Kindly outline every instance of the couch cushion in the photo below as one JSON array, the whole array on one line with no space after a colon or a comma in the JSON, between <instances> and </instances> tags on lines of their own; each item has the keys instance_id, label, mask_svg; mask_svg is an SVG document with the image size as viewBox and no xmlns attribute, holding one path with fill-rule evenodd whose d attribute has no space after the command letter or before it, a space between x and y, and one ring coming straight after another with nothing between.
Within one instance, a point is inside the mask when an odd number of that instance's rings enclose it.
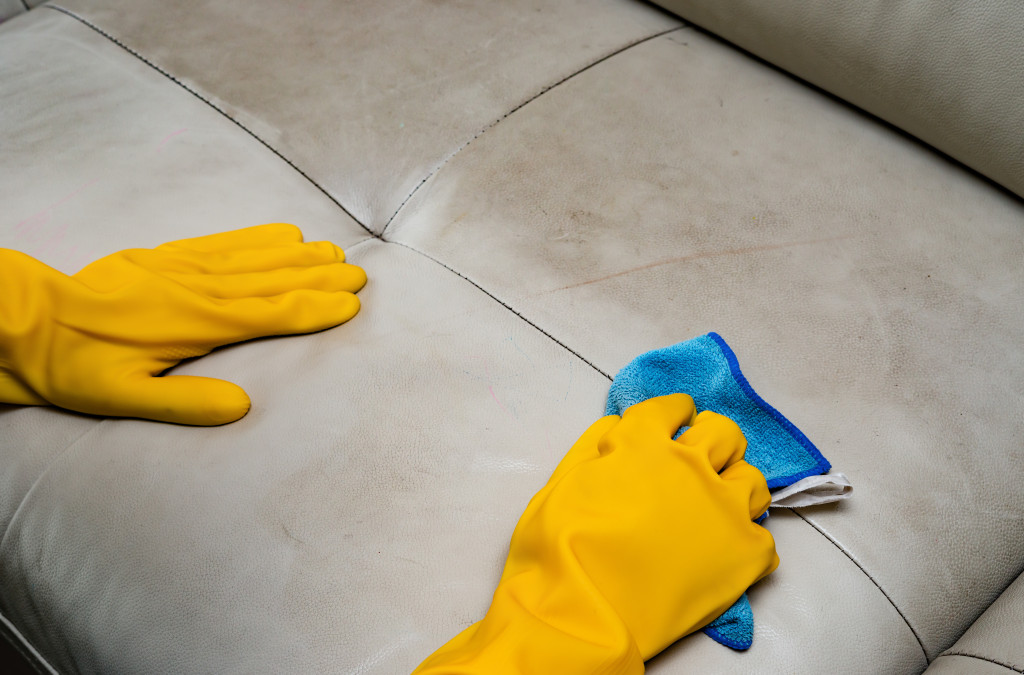
<instances>
[{"instance_id":1,"label":"couch cushion","mask_svg":"<svg viewBox=\"0 0 1024 675\"><path fill-rule=\"evenodd\" d=\"M0 23L9 19L12 17L25 11L26 7L21 0L0 0Z\"/></svg>"},{"instance_id":2,"label":"couch cushion","mask_svg":"<svg viewBox=\"0 0 1024 675\"><path fill-rule=\"evenodd\" d=\"M927 671L927 675L954 673L983 675L990 673L1024 672L1024 642L1021 638L1021 629L1024 624L1024 576L1021 576L996 600L953 646L936 659Z\"/></svg>"},{"instance_id":3,"label":"couch cushion","mask_svg":"<svg viewBox=\"0 0 1024 675\"><path fill-rule=\"evenodd\" d=\"M957 4L884 0L835 0L810 4L796 0L766 3L755 0L656 0L657 4L897 126L959 160L1024 197L1024 145L1020 142L1024 123L1024 43L1024 6L1013 0Z\"/></svg>"},{"instance_id":4,"label":"couch cushion","mask_svg":"<svg viewBox=\"0 0 1024 675\"><path fill-rule=\"evenodd\" d=\"M265 222L296 220L313 239L328 237L345 247L371 236L291 167L206 104L91 29L63 13L42 9L24 14L0 27L0 127L4 133L3 182L4 216L10 226L3 229L1 245L22 250L63 271L72 273L96 258L127 247L156 245L165 241Z\"/></svg>"}]
</instances>

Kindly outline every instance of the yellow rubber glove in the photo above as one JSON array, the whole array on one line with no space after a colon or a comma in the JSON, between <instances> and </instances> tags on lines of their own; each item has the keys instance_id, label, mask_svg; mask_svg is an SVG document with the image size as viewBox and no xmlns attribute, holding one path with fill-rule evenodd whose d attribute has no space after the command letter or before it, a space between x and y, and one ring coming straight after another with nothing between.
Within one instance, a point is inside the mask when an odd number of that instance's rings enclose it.
<instances>
[{"instance_id":1,"label":"yellow rubber glove","mask_svg":"<svg viewBox=\"0 0 1024 675\"><path fill-rule=\"evenodd\" d=\"M763 475L742 459L746 442L737 424L711 411L695 416L691 397L678 393L637 403L619 416L606 416L585 432L556 469L546 486L532 499L513 534L506 565L487 615L458 635L421 664L414 675L643 674L644 662L683 636L706 625L733 604L747 588L779 565L771 533L751 521L765 511L771 499ZM671 437L686 424L692 425L676 442Z\"/></svg>"},{"instance_id":2,"label":"yellow rubber glove","mask_svg":"<svg viewBox=\"0 0 1024 675\"><path fill-rule=\"evenodd\" d=\"M182 360L206 354L218 346L260 337L313 332L342 323L357 314L360 304L354 293L367 282L363 269L344 263L344 251L329 242L302 243L302 232L291 224L271 224L160 245L154 249L130 249L105 257L69 277L24 254L0 248L0 402L19 404L50 404L95 415L135 417L192 425L220 425L243 417L251 404L241 387L221 380L189 376L157 376Z\"/></svg>"}]
</instances>

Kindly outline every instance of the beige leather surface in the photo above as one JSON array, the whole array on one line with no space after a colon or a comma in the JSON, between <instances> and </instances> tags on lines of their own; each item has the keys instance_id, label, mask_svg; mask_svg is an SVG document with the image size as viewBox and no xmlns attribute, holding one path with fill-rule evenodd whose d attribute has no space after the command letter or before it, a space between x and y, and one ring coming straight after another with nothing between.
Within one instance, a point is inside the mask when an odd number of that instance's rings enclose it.
<instances>
[{"instance_id":1,"label":"beige leather surface","mask_svg":"<svg viewBox=\"0 0 1024 675\"><path fill-rule=\"evenodd\" d=\"M414 188L455 150L512 109L563 78L616 50L679 24L676 19L648 5L616 0L539 0L466 4L392 0L378 2L313 0L298 4L274 2L247 3L244 10L221 2L132 2L132 11L123 11L120 0L62 0L52 4L75 13L181 80L289 158L360 221L378 233Z\"/></svg>"},{"instance_id":2,"label":"beige leather surface","mask_svg":"<svg viewBox=\"0 0 1024 675\"><path fill-rule=\"evenodd\" d=\"M1024 419L1005 408L1021 398L1024 291L1024 205L934 154L692 29L682 29L607 60L524 107L458 154L412 198L386 236L414 245L488 289L511 307L612 375L636 354L716 329L733 346L753 387L797 424L856 485L853 500L806 514L868 571L902 611L932 658L948 646L1019 571L1024 501L1019 488Z\"/></svg>"},{"instance_id":3,"label":"beige leather surface","mask_svg":"<svg viewBox=\"0 0 1024 675\"><path fill-rule=\"evenodd\" d=\"M751 0L655 0L690 21L888 121L931 144L1020 195L1024 195L1024 148L1020 141L1024 120L1024 9L1018 1L1006 0L954 4L905 0L834 0L810 4L796 0L766 3Z\"/></svg>"},{"instance_id":4,"label":"beige leather surface","mask_svg":"<svg viewBox=\"0 0 1024 675\"><path fill-rule=\"evenodd\" d=\"M1021 669L1012 669L1005 666L978 658L955 655L943 655L934 661L925 672L929 675L1007 675L1022 672Z\"/></svg>"},{"instance_id":5,"label":"beige leather surface","mask_svg":"<svg viewBox=\"0 0 1024 675\"><path fill-rule=\"evenodd\" d=\"M695 634L649 663L650 673L919 672L953 642L1019 572L1024 504L1019 485L1024 328L1024 204L939 155L693 29L674 29L594 65L518 109L519 104L605 54L676 25L649 7L621 2L458 6L418 4L396 13L383 4L327 3L240 12L228 3L137 3L138 16L113 1L75 1L74 10L170 72L176 83L62 10L40 8L0 26L0 245L24 250L68 272L109 251L281 219L342 245L370 276L353 321L320 334L239 344L180 367L179 372L228 378L247 388L255 407L240 423L210 429L84 417L50 410L0 408L0 610L62 672L404 672L485 611L517 517L574 439L602 413L610 376L636 354L716 329L732 344L752 385L810 436L857 488L848 503L769 518L783 561L779 571L751 593L757 631L753 649L740 655ZM382 239L372 238L333 198L378 231L413 189ZM257 139L177 83L192 88L255 133ZM407 139L388 126L401 119L415 131ZM955 668L964 657L942 656L935 667Z\"/></svg>"},{"instance_id":6,"label":"beige leather surface","mask_svg":"<svg viewBox=\"0 0 1024 675\"><path fill-rule=\"evenodd\" d=\"M344 248L370 235L278 157L215 111L79 22L58 12L40 8L0 27L0 128L4 129L3 168L3 207L0 245L24 251L65 272L74 272L94 259L126 247L156 245L165 241L266 222L294 220L314 239L329 236Z\"/></svg>"},{"instance_id":7,"label":"beige leather surface","mask_svg":"<svg viewBox=\"0 0 1024 675\"><path fill-rule=\"evenodd\" d=\"M1024 673L1024 641L1021 636L1021 629L1024 624L1024 576L1017 579L986 611L948 651L935 662L957 662L961 659L969 658L998 664L1005 669Z\"/></svg>"},{"instance_id":8,"label":"beige leather surface","mask_svg":"<svg viewBox=\"0 0 1024 675\"><path fill-rule=\"evenodd\" d=\"M12 17L25 11L26 7L21 0L0 0L0 22L10 19Z\"/></svg>"}]
</instances>

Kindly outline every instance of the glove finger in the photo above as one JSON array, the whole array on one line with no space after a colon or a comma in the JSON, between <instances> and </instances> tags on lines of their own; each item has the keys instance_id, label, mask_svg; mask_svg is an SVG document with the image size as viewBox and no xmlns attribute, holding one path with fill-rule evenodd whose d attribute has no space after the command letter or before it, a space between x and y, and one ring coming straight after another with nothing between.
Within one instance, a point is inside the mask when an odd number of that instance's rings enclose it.
<instances>
[{"instance_id":1,"label":"glove finger","mask_svg":"<svg viewBox=\"0 0 1024 675\"><path fill-rule=\"evenodd\" d=\"M771 503L771 495L768 489L766 481L763 475L757 468L745 461L740 460L725 468L720 475L723 480L735 485L740 494L744 495L748 502L751 519L755 519L766 512Z\"/></svg>"},{"instance_id":2,"label":"glove finger","mask_svg":"<svg viewBox=\"0 0 1024 675\"><path fill-rule=\"evenodd\" d=\"M337 262L309 267L287 268L258 273L218 274L164 273L167 277L198 293L212 298L229 299L276 296L296 289L307 289L325 291L345 291L353 293L361 289L366 283L366 274L359 266Z\"/></svg>"},{"instance_id":3,"label":"glove finger","mask_svg":"<svg viewBox=\"0 0 1024 675\"><path fill-rule=\"evenodd\" d=\"M349 320L359 311L360 301L354 294L343 291L331 292L303 289L298 289L275 296L260 298L246 298L218 303L213 307L210 320L222 329L216 338L217 346L260 337L309 333L332 327Z\"/></svg>"},{"instance_id":4,"label":"glove finger","mask_svg":"<svg viewBox=\"0 0 1024 675\"><path fill-rule=\"evenodd\" d=\"M235 421L245 415L250 407L250 401L243 389L230 382L211 378L181 375L160 377L142 376L118 383L116 389L103 401L83 412L108 416L133 417L180 424L202 426L215 426Z\"/></svg>"},{"instance_id":5,"label":"glove finger","mask_svg":"<svg viewBox=\"0 0 1024 675\"><path fill-rule=\"evenodd\" d=\"M601 441L602 455L612 451L617 447L623 446L646 445L642 443L637 443L636 439L643 437L650 439L664 437L669 441L681 427L690 423L695 412L695 408L692 398L687 394L677 393L648 399L629 407L624 411L620 424Z\"/></svg>"},{"instance_id":6,"label":"glove finger","mask_svg":"<svg viewBox=\"0 0 1024 675\"><path fill-rule=\"evenodd\" d=\"M170 242L157 246L156 250L178 249L204 253L233 251L238 249L274 247L290 243L300 243L304 240L301 230L294 225L283 223L271 223L193 238L184 239Z\"/></svg>"},{"instance_id":7,"label":"glove finger","mask_svg":"<svg viewBox=\"0 0 1024 675\"><path fill-rule=\"evenodd\" d=\"M729 418L711 411L703 411L695 417L691 426L676 441L682 445L697 449L702 453L706 454L713 469L718 472L740 460L744 457L747 442L738 425Z\"/></svg>"},{"instance_id":8,"label":"glove finger","mask_svg":"<svg viewBox=\"0 0 1024 675\"><path fill-rule=\"evenodd\" d=\"M134 263L145 269L167 273L190 273L225 274L258 273L293 267L307 267L345 261L344 251L328 241L305 243L284 243L273 247L204 252L181 250L147 250L126 252Z\"/></svg>"}]
</instances>

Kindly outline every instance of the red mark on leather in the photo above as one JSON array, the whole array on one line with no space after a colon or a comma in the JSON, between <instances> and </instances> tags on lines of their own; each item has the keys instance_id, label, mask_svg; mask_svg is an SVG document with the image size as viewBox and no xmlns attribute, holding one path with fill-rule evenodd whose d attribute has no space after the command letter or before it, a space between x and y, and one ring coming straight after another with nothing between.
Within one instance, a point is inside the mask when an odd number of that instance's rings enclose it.
<instances>
[{"instance_id":1,"label":"red mark on leather","mask_svg":"<svg viewBox=\"0 0 1024 675\"><path fill-rule=\"evenodd\" d=\"M187 130L186 128L182 128L169 134L161 140L157 148L157 152L161 152L166 144L173 138L186 132Z\"/></svg>"},{"instance_id":2,"label":"red mark on leather","mask_svg":"<svg viewBox=\"0 0 1024 675\"><path fill-rule=\"evenodd\" d=\"M86 183L67 195L33 215L19 222L15 225L15 229L21 236L27 236L48 222L54 209L64 203L68 201L100 180L97 178Z\"/></svg>"}]
</instances>

